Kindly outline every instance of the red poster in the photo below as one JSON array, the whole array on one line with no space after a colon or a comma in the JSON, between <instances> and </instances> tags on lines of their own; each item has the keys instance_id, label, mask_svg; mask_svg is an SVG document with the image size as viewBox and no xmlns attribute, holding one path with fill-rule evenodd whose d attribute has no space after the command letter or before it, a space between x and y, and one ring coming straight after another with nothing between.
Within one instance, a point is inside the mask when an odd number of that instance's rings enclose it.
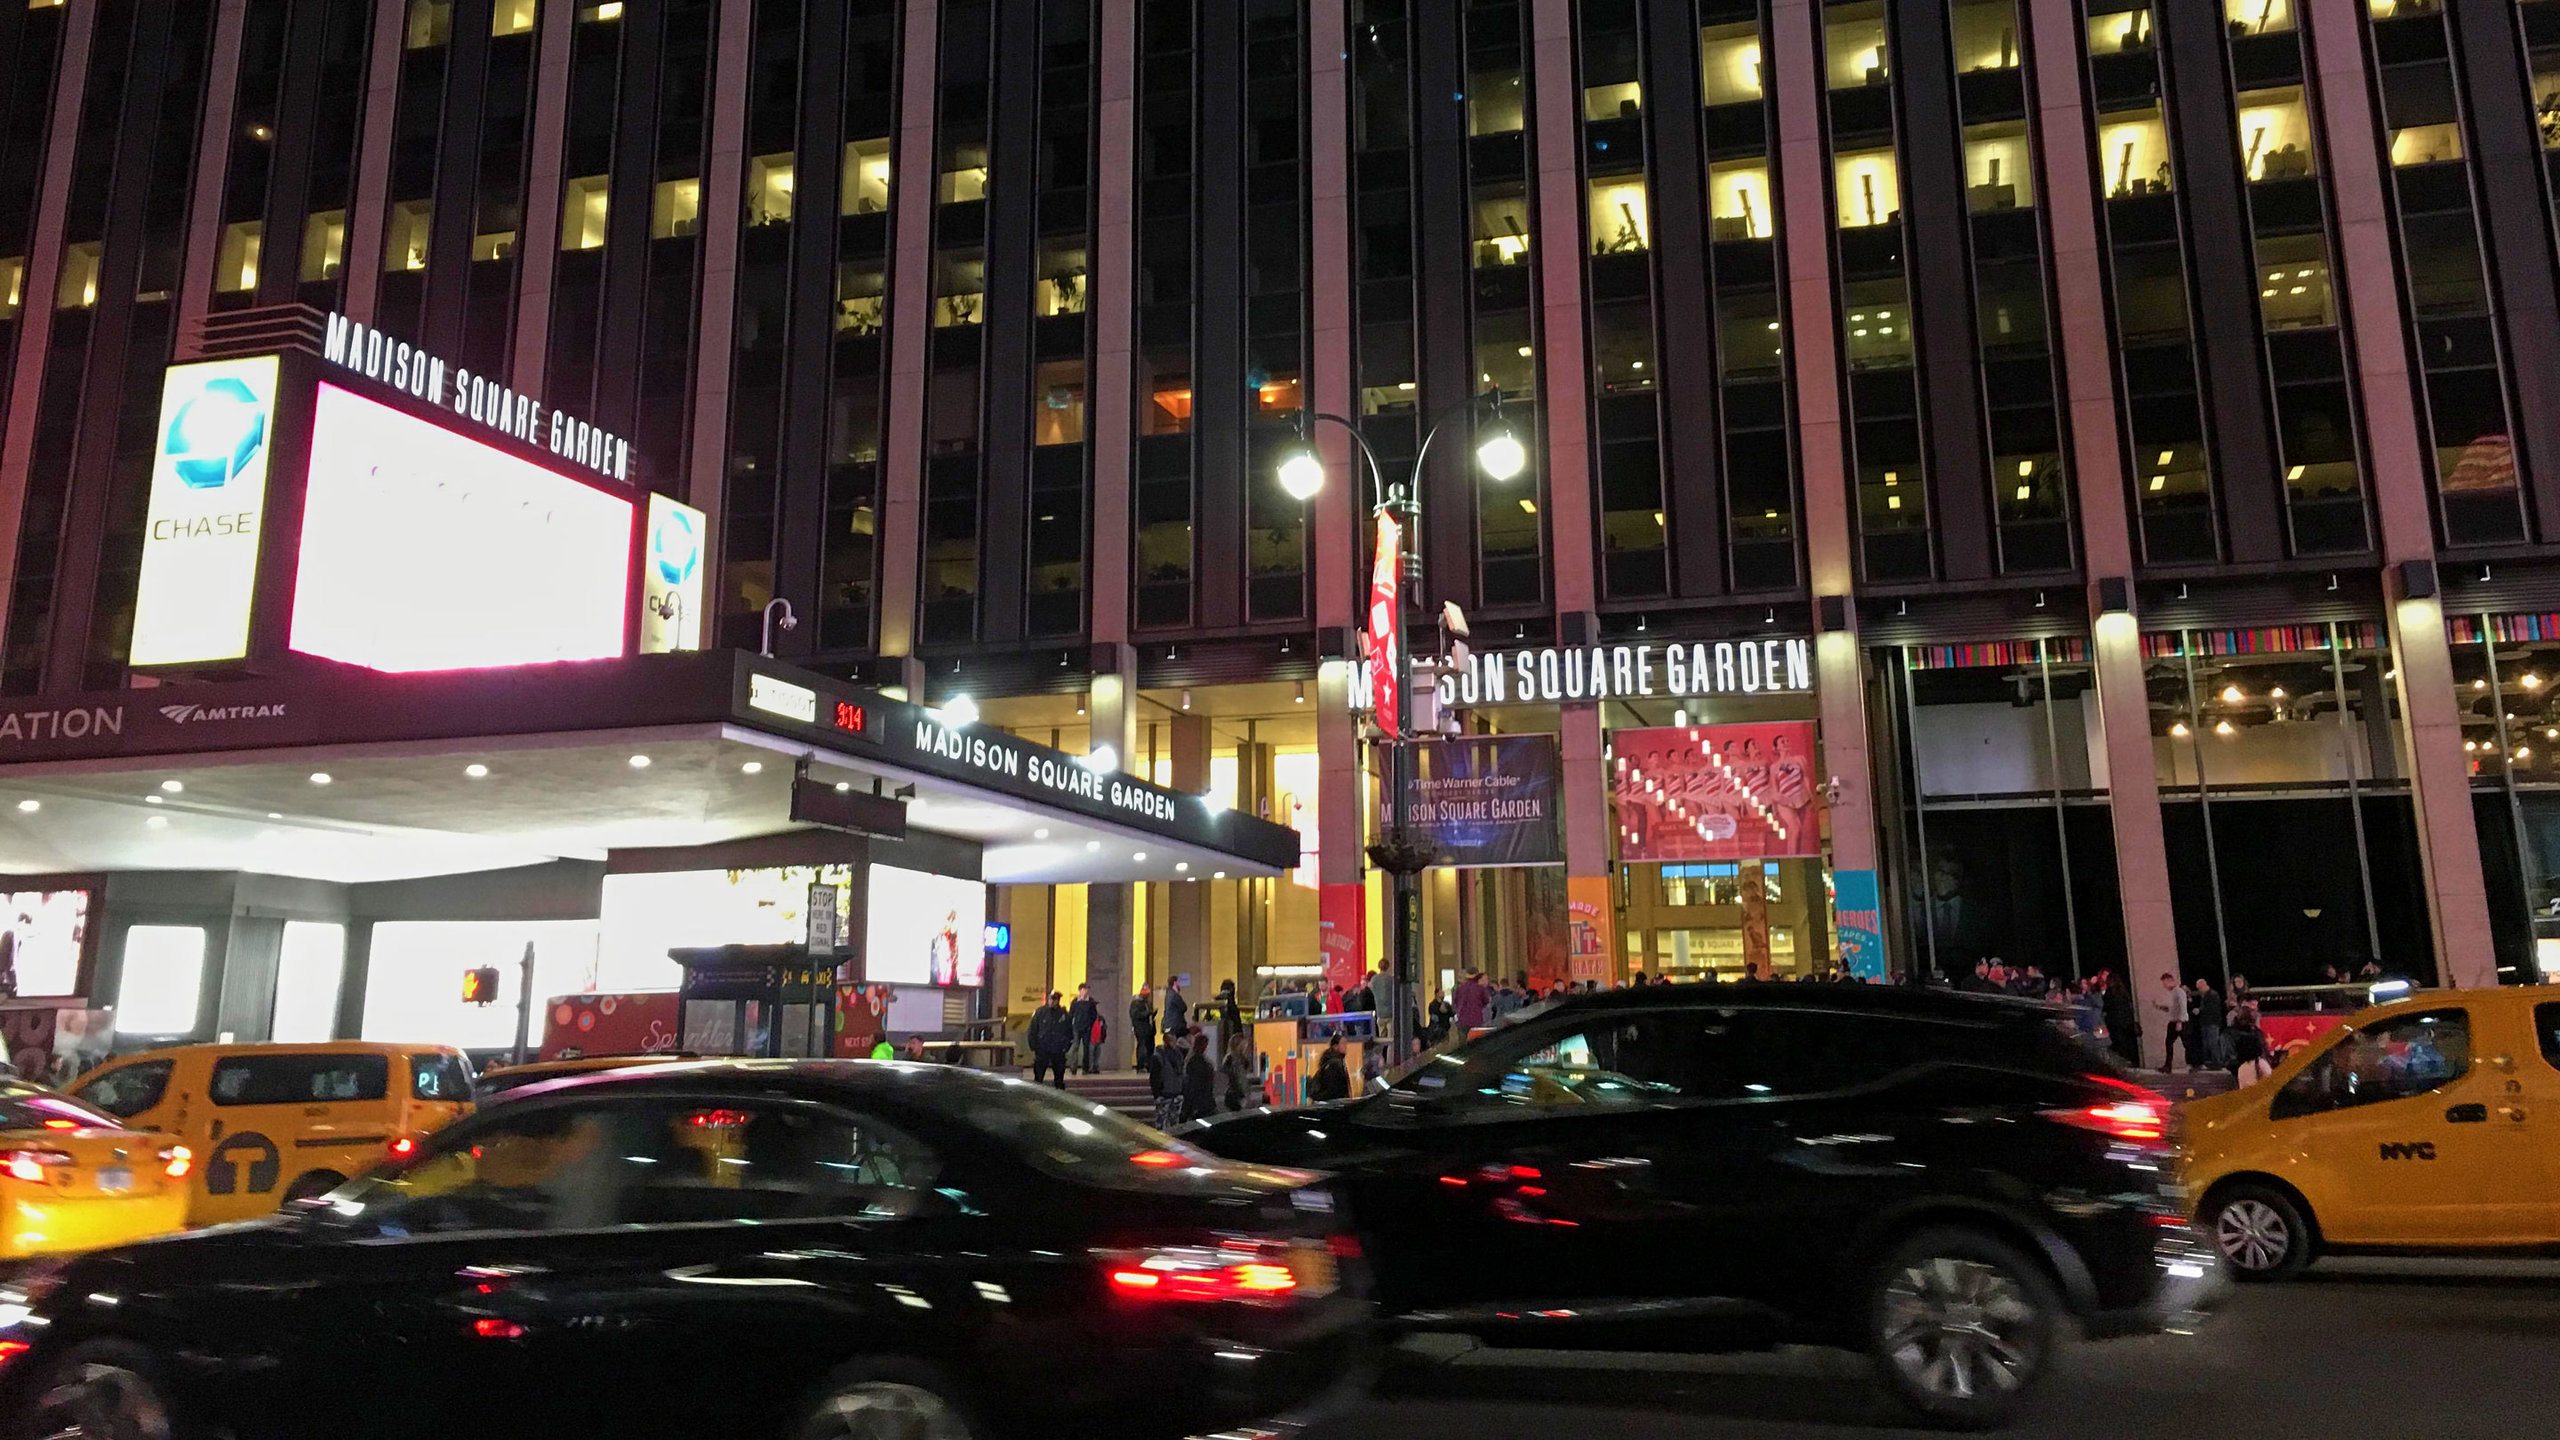
<instances>
[{"instance_id":1,"label":"red poster","mask_svg":"<svg viewBox=\"0 0 2560 1440\"><path fill-rule=\"evenodd\" d=\"M1812 721L1617 731L1613 736L1612 781L1620 862L1819 857L1821 844Z\"/></svg>"},{"instance_id":2,"label":"red poster","mask_svg":"<svg viewBox=\"0 0 2560 1440\"><path fill-rule=\"evenodd\" d=\"M1371 676L1373 717L1384 735L1394 739L1400 735L1398 691L1401 664L1400 621L1401 528L1392 514L1382 510L1376 516L1376 539L1368 616L1368 664Z\"/></svg>"},{"instance_id":3,"label":"red poster","mask_svg":"<svg viewBox=\"0 0 2560 1440\"><path fill-rule=\"evenodd\" d=\"M599 1056L669 1052L679 1049L680 1005L676 991L657 992L589 993L556 997L546 1005L546 1027L538 1058L545 1060Z\"/></svg>"},{"instance_id":4,"label":"red poster","mask_svg":"<svg viewBox=\"0 0 2560 1440\"><path fill-rule=\"evenodd\" d=\"M1337 985L1346 991L1356 986L1366 971L1365 885L1358 883L1323 884L1319 893L1319 942L1327 994Z\"/></svg>"}]
</instances>

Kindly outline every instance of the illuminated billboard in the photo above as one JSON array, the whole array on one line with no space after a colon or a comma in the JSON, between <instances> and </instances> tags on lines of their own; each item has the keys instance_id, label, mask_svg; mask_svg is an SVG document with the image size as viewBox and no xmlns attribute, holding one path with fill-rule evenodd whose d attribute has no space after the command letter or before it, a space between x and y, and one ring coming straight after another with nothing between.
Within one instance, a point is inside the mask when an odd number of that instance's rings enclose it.
<instances>
[{"instance_id":1,"label":"illuminated billboard","mask_svg":"<svg viewBox=\"0 0 2560 1440\"><path fill-rule=\"evenodd\" d=\"M136 667L216 662L243 658L247 652L272 445L280 364L274 355L173 366L165 373L128 662Z\"/></svg>"},{"instance_id":2,"label":"illuminated billboard","mask_svg":"<svg viewBox=\"0 0 2560 1440\"><path fill-rule=\"evenodd\" d=\"M648 654L698 650L702 645L701 603L704 586L707 522L702 511L655 493L649 499L643 573L639 653Z\"/></svg>"},{"instance_id":3,"label":"illuminated billboard","mask_svg":"<svg viewBox=\"0 0 2560 1440\"><path fill-rule=\"evenodd\" d=\"M985 884L876 864L870 867L863 979L870 982L975 987L986 984Z\"/></svg>"},{"instance_id":4,"label":"illuminated billboard","mask_svg":"<svg viewBox=\"0 0 2560 1440\"><path fill-rule=\"evenodd\" d=\"M625 650L635 504L471 438L324 382L316 386L306 496L288 644L298 652L387 672L417 672L619 657Z\"/></svg>"}]
</instances>

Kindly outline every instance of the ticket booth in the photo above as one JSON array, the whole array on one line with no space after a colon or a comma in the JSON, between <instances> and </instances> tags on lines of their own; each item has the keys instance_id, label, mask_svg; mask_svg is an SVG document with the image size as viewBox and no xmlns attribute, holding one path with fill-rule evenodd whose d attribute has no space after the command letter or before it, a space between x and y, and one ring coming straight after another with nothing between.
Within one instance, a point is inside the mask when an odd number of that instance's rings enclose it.
<instances>
[{"instance_id":1,"label":"ticket booth","mask_svg":"<svg viewBox=\"0 0 2560 1440\"><path fill-rule=\"evenodd\" d=\"M836 960L832 955L815 957L804 944L759 944L670 949L669 956L684 970L680 990L683 1050L697 1055L751 1058L811 1058L831 1055L834 1049Z\"/></svg>"}]
</instances>

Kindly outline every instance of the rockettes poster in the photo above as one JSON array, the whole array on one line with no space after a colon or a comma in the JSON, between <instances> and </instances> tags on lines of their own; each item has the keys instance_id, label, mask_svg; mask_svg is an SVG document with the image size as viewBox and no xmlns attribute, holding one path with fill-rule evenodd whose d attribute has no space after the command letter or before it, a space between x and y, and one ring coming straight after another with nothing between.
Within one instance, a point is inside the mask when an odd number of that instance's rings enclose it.
<instances>
[{"instance_id":1,"label":"rockettes poster","mask_svg":"<svg viewBox=\"0 0 2560 1440\"><path fill-rule=\"evenodd\" d=\"M1819 803L1815 785L1814 725L1810 720L1617 731L1613 735L1612 779L1619 861L1632 862L1818 857L1821 852Z\"/></svg>"}]
</instances>

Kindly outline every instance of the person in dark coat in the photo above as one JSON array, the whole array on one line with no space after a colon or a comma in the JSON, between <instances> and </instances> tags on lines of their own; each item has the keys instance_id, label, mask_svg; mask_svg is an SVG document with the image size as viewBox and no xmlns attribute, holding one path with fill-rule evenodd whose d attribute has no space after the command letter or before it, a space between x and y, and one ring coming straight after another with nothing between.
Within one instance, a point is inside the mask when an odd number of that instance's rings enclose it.
<instances>
[{"instance_id":1,"label":"person in dark coat","mask_svg":"<svg viewBox=\"0 0 2560 1440\"><path fill-rule=\"evenodd\" d=\"M2141 1056L2140 1043L2141 1030L2136 1003L2129 986L2120 983L2116 972L2101 972L2101 1007L2112 1050L2128 1064L2139 1065Z\"/></svg>"},{"instance_id":2,"label":"person in dark coat","mask_svg":"<svg viewBox=\"0 0 2560 1440\"><path fill-rule=\"evenodd\" d=\"M1100 1010L1090 991L1089 985L1079 984L1073 1001L1068 1007L1068 1021L1071 1040L1072 1065L1083 1073L1092 1074L1098 1071L1098 1030L1100 1023Z\"/></svg>"},{"instance_id":3,"label":"person in dark coat","mask_svg":"<svg viewBox=\"0 0 2560 1440\"><path fill-rule=\"evenodd\" d=\"M1369 971L1364 978L1345 995L1342 1005L1342 1013L1373 1013L1377 1007L1375 983L1376 971Z\"/></svg>"},{"instance_id":4,"label":"person in dark coat","mask_svg":"<svg viewBox=\"0 0 2560 1440\"><path fill-rule=\"evenodd\" d=\"M1181 989L1181 977L1175 976L1169 982L1161 1005L1161 1020L1163 1033L1168 1043L1187 1034L1190 1027L1189 1004Z\"/></svg>"},{"instance_id":5,"label":"person in dark coat","mask_svg":"<svg viewBox=\"0 0 2560 1440\"><path fill-rule=\"evenodd\" d=\"M1307 1097L1310 1103L1348 1099L1351 1087L1347 1064L1347 1055L1342 1038L1338 1034L1330 1041L1320 1057L1314 1072L1307 1083Z\"/></svg>"},{"instance_id":6,"label":"person in dark coat","mask_svg":"<svg viewBox=\"0 0 2560 1440\"><path fill-rule=\"evenodd\" d=\"M1062 1006L1060 992L1051 991L1045 1004L1033 1015L1026 1039L1033 1054L1034 1079L1037 1084L1046 1073L1057 1088L1063 1088L1067 1055L1072 1043L1073 1029L1067 1009Z\"/></svg>"},{"instance_id":7,"label":"person in dark coat","mask_svg":"<svg viewBox=\"0 0 2560 1440\"><path fill-rule=\"evenodd\" d=\"M1183 1121L1183 1089L1189 1053L1184 1036L1179 1032L1167 1030L1155 1053L1154 1068L1150 1073L1157 1129L1170 1130Z\"/></svg>"},{"instance_id":8,"label":"person in dark coat","mask_svg":"<svg viewBox=\"0 0 2560 1440\"><path fill-rule=\"evenodd\" d=\"M1136 1068L1142 1074L1152 1073L1156 1047L1157 1015L1151 987L1142 985L1131 1001L1129 1009Z\"/></svg>"},{"instance_id":9,"label":"person in dark coat","mask_svg":"<svg viewBox=\"0 0 2560 1440\"><path fill-rule=\"evenodd\" d=\"M1208 1119L1216 1114L1216 1091L1219 1067L1209 1054L1209 1041L1205 1029L1195 1027L1189 1032L1181 1088L1183 1118L1187 1121Z\"/></svg>"},{"instance_id":10,"label":"person in dark coat","mask_svg":"<svg viewBox=\"0 0 2560 1440\"><path fill-rule=\"evenodd\" d=\"M1222 1042L1231 1042L1244 1028L1234 980L1222 981L1214 1006L1215 1017L1221 1029Z\"/></svg>"}]
</instances>

